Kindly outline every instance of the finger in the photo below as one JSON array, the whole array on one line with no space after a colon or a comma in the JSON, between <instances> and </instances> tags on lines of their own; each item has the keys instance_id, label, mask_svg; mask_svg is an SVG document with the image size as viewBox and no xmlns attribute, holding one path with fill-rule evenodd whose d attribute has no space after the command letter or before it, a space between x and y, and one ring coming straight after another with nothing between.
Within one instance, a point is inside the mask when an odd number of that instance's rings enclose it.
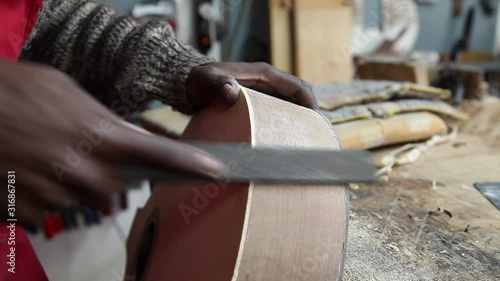
<instances>
[{"instance_id":1,"label":"finger","mask_svg":"<svg viewBox=\"0 0 500 281\"><path fill-rule=\"evenodd\" d=\"M141 163L149 163L168 170L185 172L212 177L217 177L225 171L225 165L218 160L213 156L197 148L177 141L161 137L134 132L130 132L130 137L120 139L118 145L123 152L127 159Z\"/></svg>"},{"instance_id":2,"label":"finger","mask_svg":"<svg viewBox=\"0 0 500 281\"><path fill-rule=\"evenodd\" d=\"M319 106L316 97L313 92L312 87L309 83L303 80L299 80L299 81L302 85L297 91L294 95L294 96L297 100L297 104L299 104L312 109L319 109Z\"/></svg>"},{"instance_id":3,"label":"finger","mask_svg":"<svg viewBox=\"0 0 500 281\"><path fill-rule=\"evenodd\" d=\"M284 72L264 63L254 63L253 65L247 68L253 68L252 70L248 69L247 72L250 75L245 75L237 76L236 80L243 86L249 87L267 94L279 97L291 98L294 99L297 104L314 109L318 109L318 105L310 84L294 76Z\"/></svg>"},{"instance_id":4,"label":"finger","mask_svg":"<svg viewBox=\"0 0 500 281\"><path fill-rule=\"evenodd\" d=\"M32 202L43 209L54 210L66 209L78 204L77 203L77 198L75 194L65 189L60 184L50 180L47 177L35 174L31 174L27 179L22 179L19 183L22 191L30 195L29 198Z\"/></svg>"},{"instance_id":5,"label":"finger","mask_svg":"<svg viewBox=\"0 0 500 281\"><path fill-rule=\"evenodd\" d=\"M216 67L210 66L206 66L195 69L191 72L186 83L187 85L187 94L192 104L198 107L201 107L207 104L214 98L219 98L227 104L234 104L238 98L240 91L239 86L235 78L227 74Z\"/></svg>"},{"instance_id":6,"label":"finger","mask_svg":"<svg viewBox=\"0 0 500 281\"><path fill-rule=\"evenodd\" d=\"M230 77L230 83L225 83L221 88L219 91L219 97L225 102L230 105L234 104L238 100L240 91L239 86L234 78Z\"/></svg>"},{"instance_id":7,"label":"finger","mask_svg":"<svg viewBox=\"0 0 500 281\"><path fill-rule=\"evenodd\" d=\"M110 208L112 194L118 191L122 190L126 187L126 183L115 178L112 169L112 165L106 161L101 159L86 159L77 167L76 167L63 183L65 188L76 196L77 200L86 206L97 209L106 210Z\"/></svg>"}]
</instances>

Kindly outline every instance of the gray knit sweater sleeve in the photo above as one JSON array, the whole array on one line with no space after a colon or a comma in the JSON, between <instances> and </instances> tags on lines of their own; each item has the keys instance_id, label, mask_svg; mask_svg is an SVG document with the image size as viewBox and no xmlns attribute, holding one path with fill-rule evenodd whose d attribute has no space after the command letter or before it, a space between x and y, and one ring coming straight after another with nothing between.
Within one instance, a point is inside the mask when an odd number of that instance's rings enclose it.
<instances>
[{"instance_id":1,"label":"gray knit sweater sleeve","mask_svg":"<svg viewBox=\"0 0 500 281\"><path fill-rule=\"evenodd\" d=\"M176 39L170 26L163 22L151 22L141 26L130 17L117 15L111 7L84 0L45 0L33 31L24 47L20 58L50 65L74 77L85 89L114 110L123 115L138 109L151 98L158 99L185 113L191 113L192 107L188 101L185 93L186 89L185 83L190 71L195 67L214 61L197 52L186 44Z\"/></svg>"}]
</instances>

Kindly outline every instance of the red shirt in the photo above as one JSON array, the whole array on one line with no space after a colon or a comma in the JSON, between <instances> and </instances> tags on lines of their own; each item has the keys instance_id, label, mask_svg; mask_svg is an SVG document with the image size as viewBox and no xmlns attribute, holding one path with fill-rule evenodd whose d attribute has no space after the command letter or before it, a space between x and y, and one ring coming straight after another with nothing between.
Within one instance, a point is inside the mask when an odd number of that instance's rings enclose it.
<instances>
[{"instance_id":1,"label":"red shirt","mask_svg":"<svg viewBox=\"0 0 500 281\"><path fill-rule=\"evenodd\" d=\"M4 58L12 60L17 60L23 45L31 32L34 24L38 16L38 12L41 6L42 0L8 0L6 1L0 1L0 58Z\"/></svg>"},{"instance_id":2,"label":"red shirt","mask_svg":"<svg viewBox=\"0 0 500 281\"><path fill-rule=\"evenodd\" d=\"M47 281L48 279L37 257L25 232L20 225L16 222L15 227L9 227L10 223L0 222L0 280L11 281ZM16 61L26 40L31 32L43 0L0 0L0 59L6 59ZM5 183L0 188L6 188ZM7 200L7 198L0 198L0 200ZM8 171L0 171L2 174Z\"/></svg>"}]
</instances>

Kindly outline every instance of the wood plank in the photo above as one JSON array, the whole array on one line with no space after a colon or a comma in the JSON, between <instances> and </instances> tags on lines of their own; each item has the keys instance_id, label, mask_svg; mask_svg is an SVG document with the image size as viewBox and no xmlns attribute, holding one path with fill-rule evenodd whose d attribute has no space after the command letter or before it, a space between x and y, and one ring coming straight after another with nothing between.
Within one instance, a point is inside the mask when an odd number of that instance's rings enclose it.
<instances>
[{"instance_id":1,"label":"wood plank","mask_svg":"<svg viewBox=\"0 0 500 281\"><path fill-rule=\"evenodd\" d=\"M350 8L330 8L326 9L296 9L294 12L294 19L295 41L294 39L295 53L296 75L303 79L312 83L322 83L336 81L347 81L352 79L353 71L351 52L352 12Z\"/></svg>"},{"instance_id":2,"label":"wood plank","mask_svg":"<svg viewBox=\"0 0 500 281\"><path fill-rule=\"evenodd\" d=\"M170 138L176 139L180 137L184 131L189 122L191 117L187 115L182 114L178 111L174 111L172 107L168 106L150 110L143 112L140 118L141 123L145 129L154 133L166 136Z\"/></svg>"},{"instance_id":3,"label":"wood plank","mask_svg":"<svg viewBox=\"0 0 500 281\"><path fill-rule=\"evenodd\" d=\"M495 60L495 58L493 54L488 52L472 51L460 51L457 56L457 61L458 63L467 62L491 62ZM449 62L450 60L450 56L449 52L441 55L441 61L444 62Z\"/></svg>"},{"instance_id":4,"label":"wood plank","mask_svg":"<svg viewBox=\"0 0 500 281\"><path fill-rule=\"evenodd\" d=\"M271 64L275 67L289 73L293 73L293 57L292 26L291 0L287 1L274 0L270 2L270 32L271 54Z\"/></svg>"},{"instance_id":5,"label":"wood plank","mask_svg":"<svg viewBox=\"0 0 500 281\"><path fill-rule=\"evenodd\" d=\"M391 62L369 61L361 61L357 68L357 75L360 79L375 80L385 80L405 82L410 82L427 86L429 85L428 70L427 66L420 62Z\"/></svg>"},{"instance_id":6,"label":"wood plank","mask_svg":"<svg viewBox=\"0 0 500 281\"><path fill-rule=\"evenodd\" d=\"M296 9L308 9L329 8L338 8L342 7L346 5L346 1L344 0L296 0L294 4Z\"/></svg>"}]
</instances>

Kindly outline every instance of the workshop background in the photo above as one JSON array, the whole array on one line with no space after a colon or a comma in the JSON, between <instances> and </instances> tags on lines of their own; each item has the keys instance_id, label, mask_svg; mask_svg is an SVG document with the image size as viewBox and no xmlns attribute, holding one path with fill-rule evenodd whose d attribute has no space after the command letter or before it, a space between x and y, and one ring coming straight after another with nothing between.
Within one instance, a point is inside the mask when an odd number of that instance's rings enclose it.
<instances>
[{"instance_id":1,"label":"workshop background","mask_svg":"<svg viewBox=\"0 0 500 281\"><path fill-rule=\"evenodd\" d=\"M498 210L480 195L470 196L460 192L476 192L473 183L499 181L498 175L480 168L486 164L490 168L499 167L500 154L497 145L500 141L498 97L500 90L500 1L461 0L316 0L312 1L272 0L181 0L169 1L101 0L124 14L132 15L142 21L157 19L169 21L176 31L178 37L215 59L226 61L264 61L313 83L323 112L331 121L345 148L362 149L385 148L375 153L380 160L379 176L386 180L400 163L399 153L414 149L416 145L392 153L393 146L387 151L387 145L419 143L419 155L445 142L446 150L419 157L442 156L465 165L477 172L477 178L465 175L463 184L454 181L466 171L440 170L450 173L445 177L459 187L460 191L451 190L449 198L473 198L467 208L487 205L481 222L464 223L466 216L452 214L436 203L434 210L425 213L425 218L435 216L442 220L448 217L454 223L462 223L465 233L483 226L484 233L475 234L474 239L480 246L490 239L483 251L486 258L475 256L458 264L458 269L468 262L478 268L478 276L485 276L484 281L499 271L491 266L500 259L499 221L487 219L500 217ZM126 253L124 244L137 208L145 203L149 195L149 183L143 182L140 188L127 193L128 206L113 216L100 218L92 225L59 233L52 239L47 239L43 232L30 237L50 280L123 280ZM426 261L431 273L423 273L414 268L398 269L398 260L393 252L415 256L415 249L401 246L405 238L381 242L383 250L365 252L366 258L359 257L364 238L373 236L368 230L387 228L368 210L373 203L365 197L373 193L384 194L381 187L363 190L364 186L354 185L351 189L351 202L350 247L344 276L346 280L372 280L359 277L381 272L380 280L411 280L402 271L409 270L426 280L435 278L433 265ZM165 134L179 135L188 119L155 101L146 113L136 115L130 120L152 130L161 128ZM423 184L427 189L425 196L408 193L408 198L422 196L429 200L435 196L427 194L433 189L446 190L444 180L433 180L429 175L438 178L439 174L429 158L426 163L416 160L405 161L413 167L400 170L396 175L420 175L413 185ZM375 128L368 122L376 120L404 122L391 136L384 136L385 142L380 142L376 132L369 141L361 142L358 131L391 131L384 128ZM396 189L377 197L381 204L393 204ZM365 105L352 102L360 98L380 103ZM441 255L451 255L449 249L443 246L438 249ZM331 95L343 97L341 103L332 103ZM356 271L348 260L365 265ZM430 128L424 132L411 131L416 126ZM380 268L374 261L384 258L385 267ZM457 142L457 130L467 135ZM408 99L406 95L415 94L424 99ZM466 147L459 154L462 158L454 158L459 147ZM158 121L158 114L173 119ZM473 160L482 155L486 161ZM446 223L449 228L458 229L455 225ZM452 262L442 268L454 267ZM413 232L423 232L418 226ZM349 100L349 93L356 97ZM388 210L379 208L380 213ZM431 256L437 260L443 257Z\"/></svg>"}]
</instances>

